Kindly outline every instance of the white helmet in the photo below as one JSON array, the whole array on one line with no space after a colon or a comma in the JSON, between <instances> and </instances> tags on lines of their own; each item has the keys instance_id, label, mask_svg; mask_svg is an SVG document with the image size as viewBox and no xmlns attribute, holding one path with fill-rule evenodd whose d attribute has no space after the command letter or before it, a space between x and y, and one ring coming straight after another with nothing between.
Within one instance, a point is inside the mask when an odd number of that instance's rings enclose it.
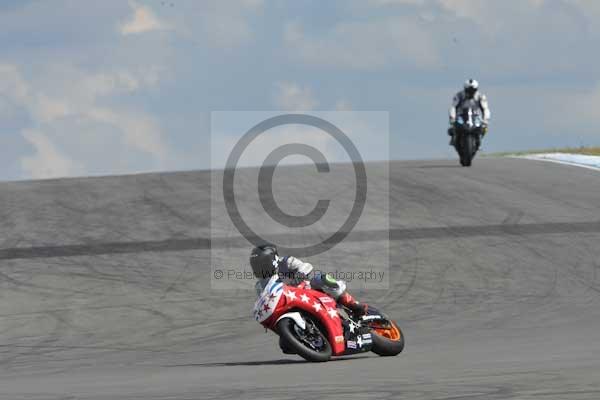
<instances>
[{"instance_id":1,"label":"white helmet","mask_svg":"<svg viewBox=\"0 0 600 400\"><path fill-rule=\"evenodd\" d=\"M464 82L464 90L466 94L472 96L477 92L479 85L478 81L474 79L470 79Z\"/></svg>"}]
</instances>

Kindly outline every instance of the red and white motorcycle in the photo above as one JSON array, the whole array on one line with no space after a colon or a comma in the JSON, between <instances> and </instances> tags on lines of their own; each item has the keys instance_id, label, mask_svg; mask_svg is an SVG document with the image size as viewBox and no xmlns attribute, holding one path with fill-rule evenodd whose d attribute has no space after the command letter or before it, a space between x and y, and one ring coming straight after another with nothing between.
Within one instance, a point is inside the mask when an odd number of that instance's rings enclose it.
<instances>
[{"instance_id":1,"label":"red and white motorcycle","mask_svg":"<svg viewBox=\"0 0 600 400\"><path fill-rule=\"evenodd\" d=\"M285 347L309 361L320 362L328 361L331 357L371 351L381 356L395 356L404 349L404 335L395 322L378 310L370 306L366 314L359 317L353 315L352 311L336 303L335 299L320 291L311 289L305 281L297 286L289 286L280 281L278 276L274 275L268 282L254 305L254 317L261 324L279 335Z\"/></svg>"}]
</instances>

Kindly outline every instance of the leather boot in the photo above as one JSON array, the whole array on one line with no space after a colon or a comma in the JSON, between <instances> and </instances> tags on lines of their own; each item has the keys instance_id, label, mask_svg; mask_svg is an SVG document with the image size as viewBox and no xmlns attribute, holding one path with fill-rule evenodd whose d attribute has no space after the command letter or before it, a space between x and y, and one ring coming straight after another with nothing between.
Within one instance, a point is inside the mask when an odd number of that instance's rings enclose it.
<instances>
[{"instance_id":1,"label":"leather boot","mask_svg":"<svg viewBox=\"0 0 600 400\"><path fill-rule=\"evenodd\" d=\"M366 314L369 306L365 303L361 303L357 301L349 294L346 292L340 296L338 300L338 303L346 307L351 310L354 315L358 317L362 316Z\"/></svg>"}]
</instances>

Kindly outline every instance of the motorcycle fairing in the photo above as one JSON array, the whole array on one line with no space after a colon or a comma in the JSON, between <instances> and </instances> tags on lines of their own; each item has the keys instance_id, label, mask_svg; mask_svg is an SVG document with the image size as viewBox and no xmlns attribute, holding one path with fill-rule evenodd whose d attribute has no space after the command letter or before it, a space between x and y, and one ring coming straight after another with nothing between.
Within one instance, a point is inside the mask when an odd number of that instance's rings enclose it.
<instances>
[{"instance_id":1,"label":"motorcycle fairing","mask_svg":"<svg viewBox=\"0 0 600 400\"><path fill-rule=\"evenodd\" d=\"M274 330L279 317L291 311L303 311L316 317L326 330L328 340L332 348L332 355L344 355L345 347L344 332L342 327L341 318L335 307L335 300L320 291L310 289L302 284L296 287L286 285L278 279L278 276L274 276L267 283L261 294L255 303L254 310L255 319L269 329Z\"/></svg>"},{"instance_id":2,"label":"motorcycle fairing","mask_svg":"<svg viewBox=\"0 0 600 400\"><path fill-rule=\"evenodd\" d=\"M267 320L272 316L283 293L283 282L278 281L278 276L274 275L267 283L254 305L254 309L253 311L255 320L261 323Z\"/></svg>"},{"instance_id":3,"label":"motorcycle fairing","mask_svg":"<svg viewBox=\"0 0 600 400\"><path fill-rule=\"evenodd\" d=\"M345 319L342 323L344 331L344 336L346 347L344 354L355 354L370 351L372 346L372 340L370 328L357 323L349 319Z\"/></svg>"},{"instance_id":4,"label":"motorcycle fairing","mask_svg":"<svg viewBox=\"0 0 600 400\"><path fill-rule=\"evenodd\" d=\"M345 346L344 335L340 316L337 312L335 305L336 303L332 297L330 301L323 301L322 298L329 297L322 292L316 290L304 288L295 288L287 286L286 291L300 292L296 298L285 296L282 301L284 309L288 310L293 309L299 309L315 316L321 323L327 332L327 336L331 346L333 355L339 355L344 354ZM308 297L308 301L302 301L301 293Z\"/></svg>"}]
</instances>

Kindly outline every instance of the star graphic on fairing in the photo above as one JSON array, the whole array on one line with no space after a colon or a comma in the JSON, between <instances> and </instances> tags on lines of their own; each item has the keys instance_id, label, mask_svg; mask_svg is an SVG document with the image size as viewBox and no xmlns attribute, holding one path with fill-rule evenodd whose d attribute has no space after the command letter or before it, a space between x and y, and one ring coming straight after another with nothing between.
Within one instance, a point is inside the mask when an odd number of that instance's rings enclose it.
<instances>
[{"instance_id":1,"label":"star graphic on fairing","mask_svg":"<svg viewBox=\"0 0 600 400\"><path fill-rule=\"evenodd\" d=\"M286 292L284 292L284 294L287 298L291 300L295 300L296 298L296 293L293 291L289 290Z\"/></svg>"},{"instance_id":2,"label":"star graphic on fairing","mask_svg":"<svg viewBox=\"0 0 600 400\"><path fill-rule=\"evenodd\" d=\"M321 304L320 304L316 302L314 302L313 306L315 309L315 311L319 312L321 309Z\"/></svg>"},{"instance_id":3,"label":"star graphic on fairing","mask_svg":"<svg viewBox=\"0 0 600 400\"><path fill-rule=\"evenodd\" d=\"M327 311L327 312L332 319L338 317L338 314L336 310L332 308L328 308Z\"/></svg>"},{"instance_id":4,"label":"star graphic on fairing","mask_svg":"<svg viewBox=\"0 0 600 400\"><path fill-rule=\"evenodd\" d=\"M362 347L363 342L362 340L362 336L359 335L357 339L357 343L359 347Z\"/></svg>"},{"instance_id":5,"label":"star graphic on fairing","mask_svg":"<svg viewBox=\"0 0 600 400\"><path fill-rule=\"evenodd\" d=\"M275 299L276 295L275 297L275 294L271 293L269 296L268 301L272 301L271 300Z\"/></svg>"},{"instance_id":6,"label":"star graphic on fairing","mask_svg":"<svg viewBox=\"0 0 600 400\"><path fill-rule=\"evenodd\" d=\"M263 310L266 312L270 310L270 308L268 304L266 304L263 306Z\"/></svg>"},{"instance_id":7,"label":"star graphic on fairing","mask_svg":"<svg viewBox=\"0 0 600 400\"><path fill-rule=\"evenodd\" d=\"M353 322L355 321L350 320L349 324L349 328L350 332L354 333L356 328L359 326Z\"/></svg>"},{"instance_id":8,"label":"star graphic on fairing","mask_svg":"<svg viewBox=\"0 0 600 400\"><path fill-rule=\"evenodd\" d=\"M301 301L305 303L308 303L309 301L309 297L307 296L303 293L301 295Z\"/></svg>"}]
</instances>

